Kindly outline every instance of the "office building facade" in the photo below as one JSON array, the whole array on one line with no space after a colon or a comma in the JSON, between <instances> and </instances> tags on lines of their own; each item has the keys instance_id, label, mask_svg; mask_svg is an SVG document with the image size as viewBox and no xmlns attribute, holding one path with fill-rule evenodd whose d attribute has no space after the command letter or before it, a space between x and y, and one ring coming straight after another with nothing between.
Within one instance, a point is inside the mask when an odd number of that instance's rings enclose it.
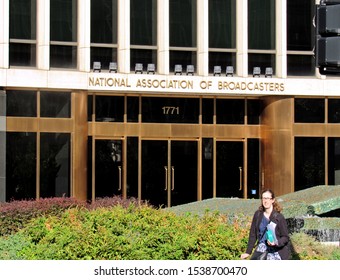
<instances>
[{"instance_id":1,"label":"office building facade","mask_svg":"<svg viewBox=\"0 0 340 280\"><path fill-rule=\"evenodd\" d=\"M314 58L315 30L313 24L316 0L91 0L1 0L0 22L0 201L63 196L89 200L116 195L147 200L154 205L172 206L215 197L257 198L262 188L271 188L279 195L318 185L340 184L340 79L336 76L319 74Z\"/></svg>"}]
</instances>

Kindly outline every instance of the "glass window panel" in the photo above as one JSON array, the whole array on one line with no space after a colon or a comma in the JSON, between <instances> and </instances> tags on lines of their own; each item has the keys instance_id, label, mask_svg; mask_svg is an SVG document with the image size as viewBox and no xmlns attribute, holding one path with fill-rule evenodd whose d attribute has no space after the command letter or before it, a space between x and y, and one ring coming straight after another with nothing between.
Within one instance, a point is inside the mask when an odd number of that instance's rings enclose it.
<instances>
[{"instance_id":1,"label":"glass window panel","mask_svg":"<svg viewBox=\"0 0 340 280\"><path fill-rule=\"evenodd\" d=\"M308 188L316 186L325 184L325 142L324 138L318 137L295 137L295 160L294 165L295 173L295 191L297 191Z\"/></svg>"},{"instance_id":2,"label":"glass window panel","mask_svg":"<svg viewBox=\"0 0 340 280\"><path fill-rule=\"evenodd\" d=\"M58 118L70 118L71 116L71 94L68 92L41 92L40 99L41 102L40 107L41 107L40 112L41 117Z\"/></svg>"},{"instance_id":3,"label":"glass window panel","mask_svg":"<svg viewBox=\"0 0 340 280\"><path fill-rule=\"evenodd\" d=\"M139 108L139 97L127 97L127 121L130 122L138 122Z\"/></svg>"},{"instance_id":4,"label":"glass window panel","mask_svg":"<svg viewBox=\"0 0 340 280\"><path fill-rule=\"evenodd\" d=\"M288 55L287 58L287 71L288 75L297 76L314 76L315 74L315 59L312 55L308 56L304 55Z\"/></svg>"},{"instance_id":5,"label":"glass window panel","mask_svg":"<svg viewBox=\"0 0 340 280\"><path fill-rule=\"evenodd\" d=\"M257 99L248 99L247 102L247 122L248 124L255 125L260 124L260 117L262 110L261 106L262 104L261 100Z\"/></svg>"},{"instance_id":6,"label":"glass window panel","mask_svg":"<svg viewBox=\"0 0 340 280\"><path fill-rule=\"evenodd\" d=\"M26 199L36 199L36 133L20 132L7 132L6 135L6 201L9 201L13 199L17 200Z\"/></svg>"},{"instance_id":7,"label":"glass window panel","mask_svg":"<svg viewBox=\"0 0 340 280\"><path fill-rule=\"evenodd\" d=\"M123 122L124 120L124 97L122 96L96 96L95 108L96 112L96 121L101 122Z\"/></svg>"},{"instance_id":8,"label":"glass window panel","mask_svg":"<svg viewBox=\"0 0 340 280\"><path fill-rule=\"evenodd\" d=\"M91 0L91 43L98 43L117 44L117 16L118 18L117 9L117 0ZM102 32L98 32L99 29Z\"/></svg>"},{"instance_id":9,"label":"glass window panel","mask_svg":"<svg viewBox=\"0 0 340 280\"><path fill-rule=\"evenodd\" d=\"M93 95L88 95L88 121L92 121L93 107Z\"/></svg>"},{"instance_id":10,"label":"glass window panel","mask_svg":"<svg viewBox=\"0 0 340 280\"><path fill-rule=\"evenodd\" d=\"M40 197L44 198L49 197L70 197L70 134L64 133L41 133L40 138Z\"/></svg>"},{"instance_id":11,"label":"glass window panel","mask_svg":"<svg viewBox=\"0 0 340 280\"><path fill-rule=\"evenodd\" d=\"M130 54L130 61L131 65L130 66L131 71L134 71L135 69L135 64L138 63L142 63L143 65L143 71L146 72L147 68L147 64L152 63L156 64L154 65L157 67L157 51L155 50L149 50L135 49L131 49ZM157 68L156 67L156 69L157 72Z\"/></svg>"},{"instance_id":12,"label":"glass window panel","mask_svg":"<svg viewBox=\"0 0 340 280\"><path fill-rule=\"evenodd\" d=\"M260 140L258 139L248 139L247 142L247 160L247 166L248 164L247 173L247 177L248 187L247 194L248 198L259 198L260 182Z\"/></svg>"},{"instance_id":13,"label":"glass window panel","mask_svg":"<svg viewBox=\"0 0 340 280\"><path fill-rule=\"evenodd\" d=\"M331 137L329 138L328 139L328 184L331 185L340 185L340 138L337 138Z\"/></svg>"},{"instance_id":14,"label":"glass window panel","mask_svg":"<svg viewBox=\"0 0 340 280\"><path fill-rule=\"evenodd\" d=\"M275 49L275 0L260 0L262 1L254 0L248 0L248 49L257 49L270 50Z\"/></svg>"},{"instance_id":15,"label":"glass window panel","mask_svg":"<svg viewBox=\"0 0 340 280\"><path fill-rule=\"evenodd\" d=\"M77 65L77 47L75 46L69 46L51 45L50 48L50 65L53 69L53 67L58 68L71 68L75 69Z\"/></svg>"},{"instance_id":16,"label":"glass window panel","mask_svg":"<svg viewBox=\"0 0 340 280\"><path fill-rule=\"evenodd\" d=\"M138 196L138 137L127 137L127 190L127 197L132 197L137 198Z\"/></svg>"},{"instance_id":17,"label":"glass window panel","mask_svg":"<svg viewBox=\"0 0 340 280\"><path fill-rule=\"evenodd\" d=\"M221 66L222 72L221 76L222 75L226 75L226 67L229 66L233 66L234 68L234 75L236 72L236 53L224 52L209 52L209 73L213 73L214 69L214 66Z\"/></svg>"},{"instance_id":18,"label":"glass window panel","mask_svg":"<svg viewBox=\"0 0 340 280\"><path fill-rule=\"evenodd\" d=\"M269 54L248 54L248 74L251 75L253 74L253 68L256 67L260 67L261 69L261 75L264 76L266 67L272 67L273 71L273 75L275 75L275 55Z\"/></svg>"},{"instance_id":19,"label":"glass window panel","mask_svg":"<svg viewBox=\"0 0 340 280\"><path fill-rule=\"evenodd\" d=\"M236 0L210 0L209 3L209 48L236 48Z\"/></svg>"},{"instance_id":20,"label":"glass window panel","mask_svg":"<svg viewBox=\"0 0 340 280\"><path fill-rule=\"evenodd\" d=\"M340 123L340 99L329 99L328 102L328 122L331 123Z\"/></svg>"},{"instance_id":21,"label":"glass window panel","mask_svg":"<svg viewBox=\"0 0 340 280\"><path fill-rule=\"evenodd\" d=\"M36 117L37 115L37 100L36 96L37 96L36 92L32 91L7 91L7 116L24 117Z\"/></svg>"},{"instance_id":22,"label":"glass window panel","mask_svg":"<svg viewBox=\"0 0 340 280\"><path fill-rule=\"evenodd\" d=\"M199 115L199 99L195 98L169 98L147 97L143 97L142 100L142 121L149 123L198 123Z\"/></svg>"},{"instance_id":23,"label":"glass window panel","mask_svg":"<svg viewBox=\"0 0 340 280\"><path fill-rule=\"evenodd\" d=\"M130 0L130 6L131 10L130 19L131 24L130 27L131 28L130 41L132 45L157 45L157 0Z\"/></svg>"},{"instance_id":24,"label":"glass window panel","mask_svg":"<svg viewBox=\"0 0 340 280\"><path fill-rule=\"evenodd\" d=\"M77 42L77 0L50 0L50 41L58 41Z\"/></svg>"},{"instance_id":25,"label":"glass window panel","mask_svg":"<svg viewBox=\"0 0 340 280\"><path fill-rule=\"evenodd\" d=\"M35 67L36 65L36 45L34 44L18 43L10 43L9 48L9 64L12 66L26 66Z\"/></svg>"},{"instance_id":26,"label":"glass window panel","mask_svg":"<svg viewBox=\"0 0 340 280\"><path fill-rule=\"evenodd\" d=\"M115 48L108 48L96 47L92 47L91 50L91 68L93 68L93 62L95 61L97 61L101 62L102 71L104 69L108 70L109 68L109 63L112 62L117 62L117 49Z\"/></svg>"},{"instance_id":27,"label":"glass window panel","mask_svg":"<svg viewBox=\"0 0 340 280\"><path fill-rule=\"evenodd\" d=\"M197 31L196 30L197 26L196 21L196 0L170 0L169 6L170 10L169 18L170 22L170 46L181 47L196 47L196 35Z\"/></svg>"},{"instance_id":28,"label":"glass window panel","mask_svg":"<svg viewBox=\"0 0 340 280\"><path fill-rule=\"evenodd\" d=\"M287 0L287 50L294 50L309 51L313 50L314 44L315 29L313 25L313 19L315 12L315 0L298 0L300 1L292 0Z\"/></svg>"},{"instance_id":29,"label":"glass window panel","mask_svg":"<svg viewBox=\"0 0 340 280\"><path fill-rule=\"evenodd\" d=\"M10 26L9 35L11 39L29 39L33 40L36 39L36 0L9 0L10 10Z\"/></svg>"},{"instance_id":30,"label":"glass window panel","mask_svg":"<svg viewBox=\"0 0 340 280\"><path fill-rule=\"evenodd\" d=\"M205 124L213 124L214 110L214 99L202 99L202 123Z\"/></svg>"},{"instance_id":31,"label":"glass window panel","mask_svg":"<svg viewBox=\"0 0 340 280\"><path fill-rule=\"evenodd\" d=\"M310 99L299 98L295 99L295 123L324 123L325 121L325 100L323 99Z\"/></svg>"},{"instance_id":32,"label":"glass window panel","mask_svg":"<svg viewBox=\"0 0 340 280\"><path fill-rule=\"evenodd\" d=\"M208 199L213 197L213 188L214 168L213 151L214 145L213 138L202 138L202 192L202 199Z\"/></svg>"},{"instance_id":33,"label":"glass window panel","mask_svg":"<svg viewBox=\"0 0 340 280\"><path fill-rule=\"evenodd\" d=\"M183 73L186 73L186 66L189 65L194 65L196 72L196 52L186 51L170 51L170 72L174 72L174 68L176 64L178 64L182 65L183 71Z\"/></svg>"},{"instance_id":34,"label":"glass window panel","mask_svg":"<svg viewBox=\"0 0 340 280\"><path fill-rule=\"evenodd\" d=\"M245 100L243 99L216 99L216 123L219 124L244 124L245 108Z\"/></svg>"}]
</instances>

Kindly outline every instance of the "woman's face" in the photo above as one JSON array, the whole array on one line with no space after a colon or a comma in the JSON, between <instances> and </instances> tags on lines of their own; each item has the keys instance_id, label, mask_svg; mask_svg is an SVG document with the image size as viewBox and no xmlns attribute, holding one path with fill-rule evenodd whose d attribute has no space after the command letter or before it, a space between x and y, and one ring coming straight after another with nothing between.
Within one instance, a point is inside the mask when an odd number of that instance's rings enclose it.
<instances>
[{"instance_id":1,"label":"woman's face","mask_svg":"<svg viewBox=\"0 0 340 280\"><path fill-rule=\"evenodd\" d=\"M271 208L275 200L275 198L273 198L271 193L269 192L264 192L262 195L262 204L265 209L267 209Z\"/></svg>"}]
</instances>

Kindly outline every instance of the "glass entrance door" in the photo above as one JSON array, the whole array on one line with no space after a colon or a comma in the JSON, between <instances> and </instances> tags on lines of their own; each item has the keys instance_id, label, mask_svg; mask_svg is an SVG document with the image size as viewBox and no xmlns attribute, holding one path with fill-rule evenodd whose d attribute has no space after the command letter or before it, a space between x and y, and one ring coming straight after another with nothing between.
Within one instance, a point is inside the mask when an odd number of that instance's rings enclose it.
<instances>
[{"instance_id":1,"label":"glass entrance door","mask_svg":"<svg viewBox=\"0 0 340 280\"><path fill-rule=\"evenodd\" d=\"M96 151L95 158L95 197L111 197L115 195L122 195L122 166L123 160L122 155L122 140L98 140L98 138L95 142L95 147Z\"/></svg>"},{"instance_id":2,"label":"glass entrance door","mask_svg":"<svg viewBox=\"0 0 340 280\"><path fill-rule=\"evenodd\" d=\"M152 205L164 207L168 207L192 202L197 200L197 178L198 166L197 141L167 140L142 140L142 181L141 196L142 200L147 200Z\"/></svg>"},{"instance_id":3,"label":"glass entrance door","mask_svg":"<svg viewBox=\"0 0 340 280\"><path fill-rule=\"evenodd\" d=\"M243 165L244 157L244 143L241 141L217 141L216 144L216 197L243 197L243 177L244 163Z\"/></svg>"}]
</instances>

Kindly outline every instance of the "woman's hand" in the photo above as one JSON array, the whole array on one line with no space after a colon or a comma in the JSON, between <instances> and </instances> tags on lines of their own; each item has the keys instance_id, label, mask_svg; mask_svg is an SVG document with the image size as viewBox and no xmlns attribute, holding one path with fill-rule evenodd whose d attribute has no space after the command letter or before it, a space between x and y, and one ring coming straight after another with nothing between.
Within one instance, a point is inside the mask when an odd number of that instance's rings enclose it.
<instances>
[{"instance_id":1,"label":"woman's hand","mask_svg":"<svg viewBox=\"0 0 340 280\"><path fill-rule=\"evenodd\" d=\"M243 253L245 254L241 254L241 259L245 259L249 257L251 255L247 253Z\"/></svg>"},{"instance_id":2,"label":"woman's hand","mask_svg":"<svg viewBox=\"0 0 340 280\"><path fill-rule=\"evenodd\" d=\"M268 240L267 239L267 244L270 246L276 246L276 243L275 242L271 242Z\"/></svg>"}]
</instances>

